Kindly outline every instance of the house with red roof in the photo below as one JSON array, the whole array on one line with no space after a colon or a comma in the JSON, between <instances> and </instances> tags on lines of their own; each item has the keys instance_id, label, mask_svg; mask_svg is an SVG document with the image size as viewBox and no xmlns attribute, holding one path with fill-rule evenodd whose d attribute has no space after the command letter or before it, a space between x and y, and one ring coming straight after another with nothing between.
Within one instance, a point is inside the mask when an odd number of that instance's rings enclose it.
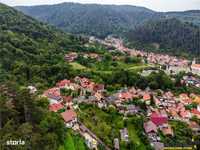
<instances>
[{"instance_id":1,"label":"house with red roof","mask_svg":"<svg viewBox=\"0 0 200 150\"><path fill-rule=\"evenodd\" d=\"M94 88L92 89L96 92L100 91L99 92L105 91L104 90L104 84L95 84Z\"/></svg>"},{"instance_id":2,"label":"house with red roof","mask_svg":"<svg viewBox=\"0 0 200 150\"><path fill-rule=\"evenodd\" d=\"M191 112L192 115L195 116L200 119L200 111L199 111L196 109L192 109Z\"/></svg>"},{"instance_id":3,"label":"house with red roof","mask_svg":"<svg viewBox=\"0 0 200 150\"><path fill-rule=\"evenodd\" d=\"M60 89L58 88L52 88L47 90L46 90L43 95L45 97L47 97L50 103L51 104L58 103L62 102L62 98L60 93Z\"/></svg>"},{"instance_id":4,"label":"house with red roof","mask_svg":"<svg viewBox=\"0 0 200 150\"><path fill-rule=\"evenodd\" d=\"M158 126L162 125L168 122L168 116L163 114L161 114L158 112L153 112L150 117L151 121Z\"/></svg>"},{"instance_id":5,"label":"house with red roof","mask_svg":"<svg viewBox=\"0 0 200 150\"><path fill-rule=\"evenodd\" d=\"M193 121L191 121L190 123L189 121L189 126L192 130L194 135L200 135L200 125L197 123Z\"/></svg>"},{"instance_id":6,"label":"house with red roof","mask_svg":"<svg viewBox=\"0 0 200 150\"><path fill-rule=\"evenodd\" d=\"M180 111L180 113L179 114L182 119L187 120L191 118L191 114L189 110L183 110L185 111Z\"/></svg>"},{"instance_id":7,"label":"house with red roof","mask_svg":"<svg viewBox=\"0 0 200 150\"><path fill-rule=\"evenodd\" d=\"M156 124L155 124L151 121L147 121L149 122L145 122L143 126L146 133L157 133L157 128Z\"/></svg>"},{"instance_id":8,"label":"house with red roof","mask_svg":"<svg viewBox=\"0 0 200 150\"><path fill-rule=\"evenodd\" d=\"M66 127L70 128L74 126L74 125L77 121L77 116L76 112L72 109L68 109L70 110L66 110L65 112L61 113L61 115L63 119L65 122Z\"/></svg>"},{"instance_id":9,"label":"house with red roof","mask_svg":"<svg viewBox=\"0 0 200 150\"><path fill-rule=\"evenodd\" d=\"M64 108L65 107L61 104L59 103L56 103L49 105L49 110L55 112L59 111L59 110Z\"/></svg>"},{"instance_id":10,"label":"house with red roof","mask_svg":"<svg viewBox=\"0 0 200 150\"><path fill-rule=\"evenodd\" d=\"M142 100L148 105L150 105L151 101L151 95L148 93L144 93Z\"/></svg>"},{"instance_id":11,"label":"house with red roof","mask_svg":"<svg viewBox=\"0 0 200 150\"><path fill-rule=\"evenodd\" d=\"M188 96L188 94L183 93L179 95L179 100L185 105L191 104L192 103L192 99Z\"/></svg>"},{"instance_id":12,"label":"house with red roof","mask_svg":"<svg viewBox=\"0 0 200 150\"><path fill-rule=\"evenodd\" d=\"M61 81L60 81L55 85L60 88L64 88L65 86L69 86L71 82L70 80L65 79Z\"/></svg>"},{"instance_id":13,"label":"house with red roof","mask_svg":"<svg viewBox=\"0 0 200 150\"><path fill-rule=\"evenodd\" d=\"M130 100L134 97L133 96L130 92L121 92L118 94L118 98L124 100Z\"/></svg>"}]
</instances>

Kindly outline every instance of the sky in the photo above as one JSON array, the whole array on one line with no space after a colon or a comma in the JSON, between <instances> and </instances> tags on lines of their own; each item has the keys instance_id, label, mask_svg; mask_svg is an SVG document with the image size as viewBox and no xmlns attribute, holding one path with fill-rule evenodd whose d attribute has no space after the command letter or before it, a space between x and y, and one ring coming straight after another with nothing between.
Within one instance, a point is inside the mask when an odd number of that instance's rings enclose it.
<instances>
[{"instance_id":1,"label":"sky","mask_svg":"<svg viewBox=\"0 0 200 150\"><path fill-rule=\"evenodd\" d=\"M120 5L125 4L129 5L142 6L149 8L153 10L160 11L180 11L196 9L200 10L200 0L0 0L0 2L11 6L24 5L29 5L27 6L34 5L51 4L55 4L65 2L69 2L88 3L109 4L113 4Z\"/></svg>"}]
</instances>

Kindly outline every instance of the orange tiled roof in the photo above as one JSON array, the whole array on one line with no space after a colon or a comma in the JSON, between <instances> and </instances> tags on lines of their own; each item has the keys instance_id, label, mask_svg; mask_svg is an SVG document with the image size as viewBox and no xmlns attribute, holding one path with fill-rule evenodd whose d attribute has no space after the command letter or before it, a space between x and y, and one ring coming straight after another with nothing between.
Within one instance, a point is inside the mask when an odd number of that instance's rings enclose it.
<instances>
[{"instance_id":1,"label":"orange tiled roof","mask_svg":"<svg viewBox=\"0 0 200 150\"><path fill-rule=\"evenodd\" d=\"M146 101L151 99L151 96L148 94L144 94L143 96L143 100L145 100Z\"/></svg>"},{"instance_id":2,"label":"orange tiled roof","mask_svg":"<svg viewBox=\"0 0 200 150\"><path fill-rule=\"evenodd\" d=\"M77 114L76 116L76 112L75 112L71 109L69 110L64 111L66 112L61 113L61 115L65 122L69 122L73 120L75 117L76 119Z\"/></svg>"},{"instance_id":3,"label":"orange tiled roof","mask_svg":"<svg viewBox=\"0 0 200 150\"><path fill-rule=\"evenodd\" d=\"M196 96L194 100L194 102L200 104L200 96Z\"/></svg>"},{"instance_id":4,"label":"orange tiled roof","mask_svg":"<svg viewBox=\"0 0 200 150\"><path fill-rule=\"evenodd\" d=\"M192 67L197 68L200 68L200 64L192 64L191 68Z\"/></svg>"}]
</instances>

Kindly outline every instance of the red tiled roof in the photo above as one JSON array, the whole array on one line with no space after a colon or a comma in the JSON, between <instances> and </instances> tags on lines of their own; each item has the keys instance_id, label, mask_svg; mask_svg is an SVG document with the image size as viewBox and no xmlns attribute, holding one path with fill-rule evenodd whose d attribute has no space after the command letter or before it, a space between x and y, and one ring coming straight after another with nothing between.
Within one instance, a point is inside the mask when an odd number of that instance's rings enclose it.
<instances>
[{"instance_id":1,"label":"red tiled roof","mask_svg":"<svg viewBox=\"0 0 200 150\"><path fill-rule=\"evenodd\" d=\"M62 87L71 83L71 81L69 80L65 80L67 79L63 80L59 82L56 84L58 87Z\"/></svg>"},{"instance_id":2,"label":"red tiled roof","mask_svg":"<svg viewBox=\"0 0 200 150\"><path fill-rule=\"evenodd\" d=\"M143 100L145 100L146 101L151 99L151 98L150 94L144 94L143 96Z\"/></svg>"},{"instance_id":3,"label":"red tiled roof","mask_svg":"<svg viewBox=\"0 0 200 150\"><path fill-rule=\"evenodd\" d=\"M200 64L192 64L192 66L190 67L195 68L200 68Z\"/></svg>"},{"instance_id":4,"label":"red tiled roof","mask_svg":"<svg viewBox=\"0 0 200 150\"><path fill-rule=\"evenodd\" d=\"M168 119L168 117L155 112L151 114L151 121L157 125L161 125L165 123L167 123Z\"/></svg>"},{"instance_id":5,"label":"red tiled roof","mask_svg":"<svg viewBox=\"0 0 200 150\"><path fill-rule=\"evenodd\" d=\"M76 112L75 112L71 109L69 110L64 111L66 112L61 113L61 115L65 122L69 122L76 118L77 114L76 116Z\"/></svg>"},{"instance_id":6,"label":"red tiled roof","mask_svg":"<svg viewBox=\"0 0 200 150\"><path fill-rule=\"evenodd\" d=\"M52 89L48 89L48 90L44 92L44 95L48 97L52 96L59 97L60 95L60 90L57 88L50 88Z\"/></svg>"},{"instance_id":7,"label":"red tiled roof","mask_svg":"<svg viewBox=\"0 0 200 150\"><path fill-rule=\"evenodd\" d=\"M56 112L64 107L62 104L58 103L53 103L55 104L49 105L49 110L55 112Z\"/></svg>"},{"instance_id":8,"label":"red tiled roof","mask_svg":"<svg viewBox=\"0 0 200 150\"><path fill-rule=\"evenodd\" d=\"M200 125L197 123L193 121L192 120L189 124L189 127L192 129L196 128L200 129Z\"/></svg>"},{"instance_id":9,"label":"red tiled roof","mask_svg":"<svg viewBox=\"0 0 200 150\"><path fill-rule=\"evenodd\" d=\"M96 84L94 88L95 91L102 90L104 90L104 85L102 84Z\"/></svg>"},{"instance_id":10,"label":"red tiled roof","mask_svg":"<svg viewBox=\"0 0 200 150\"><path fill-rule=\"evenodd\" d=\"M196 115L200 117L200 112L196 109L192 109L191 114L192 112L195 116Z\"/></svg>"},{"instance_id":11,"label":"red tiled roof","mask_svg":"<svg viewBox=\"0 0 200 150\"><path fill-rule=\"evenodd\" d=\"M133 95L131 93L127 92L122 92L124 93L119 93L119 98L126 99L132 99L133 97Z\"/></svg>"},{"instance_id":12,"label":"red tiled roof","mask_svg":"<svg viewBox=\"0 0 200 150\"><path fill-rule=\"evenodd\" d=\"M189 111L181 111L180 114L181 117L186 118L189 116Z\"/></svg>"},{"instance_id":13,"label":"red tiled roof","mask_svg":"<svg viewBox=\"0 0 200 150\"><path fill-rule=\"evenodd\" d=\"M183 93L178 96L181 98L185 98L183 99L188 98L189 98L187 94L185 93Z\"/></svg>"},{"instance_id":14,"label":"red tiled roof","mask_svg":"<svg viewBox=\"0 0 200 150\"><path fill-rule=\"evenodd\" d=\"M72 96L63 96L63 100L66 102L72 102Z\"/></svg>"}]
</instances>

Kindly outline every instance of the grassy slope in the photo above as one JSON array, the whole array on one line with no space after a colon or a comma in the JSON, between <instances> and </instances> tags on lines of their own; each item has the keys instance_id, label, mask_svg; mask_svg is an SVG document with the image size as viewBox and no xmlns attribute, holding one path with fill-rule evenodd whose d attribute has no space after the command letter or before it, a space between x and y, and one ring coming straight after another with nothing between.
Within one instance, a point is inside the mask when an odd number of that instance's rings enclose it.
<instances>
[{"instance_id":1,"label":"grassy slope","mask_svg":"<svg viewBox=\"0 0 200 150\"><path fill-rule=\"evenodd\" d=\"M113 142L114 138L119 138L120 140L120 134L119 130L125 127L125 121L124 121L122 116L120 115L114 110L111 112L106 112L96 107L87 105L81 105L80 108L81 108L81 112L77 113L79 114L79 117L85 125L89 128L100 138L105 142L108 146L113 147ZM138 137L136 129L137 130L134 125L131 121L127 121L127 126L129 134L129 138L130 140L138 150L145 150L146 148L139 136ZM126 146L125 147L123 143L120 144L121 149L127 149Z\"/></svg>"},{"instance_id":2,"label":"grassy slope","mask_svg":"<svg viewBox=\"0 0 200 150\"><path fill-rule=\"evenodd\" d=\"M76 134L71 130L68 130L67 133L64 145L59 147L59 150L88 150L87 146L85 145L84 140L81 136L80 138L80 135Z\"/></svg>"}]
</instances>

